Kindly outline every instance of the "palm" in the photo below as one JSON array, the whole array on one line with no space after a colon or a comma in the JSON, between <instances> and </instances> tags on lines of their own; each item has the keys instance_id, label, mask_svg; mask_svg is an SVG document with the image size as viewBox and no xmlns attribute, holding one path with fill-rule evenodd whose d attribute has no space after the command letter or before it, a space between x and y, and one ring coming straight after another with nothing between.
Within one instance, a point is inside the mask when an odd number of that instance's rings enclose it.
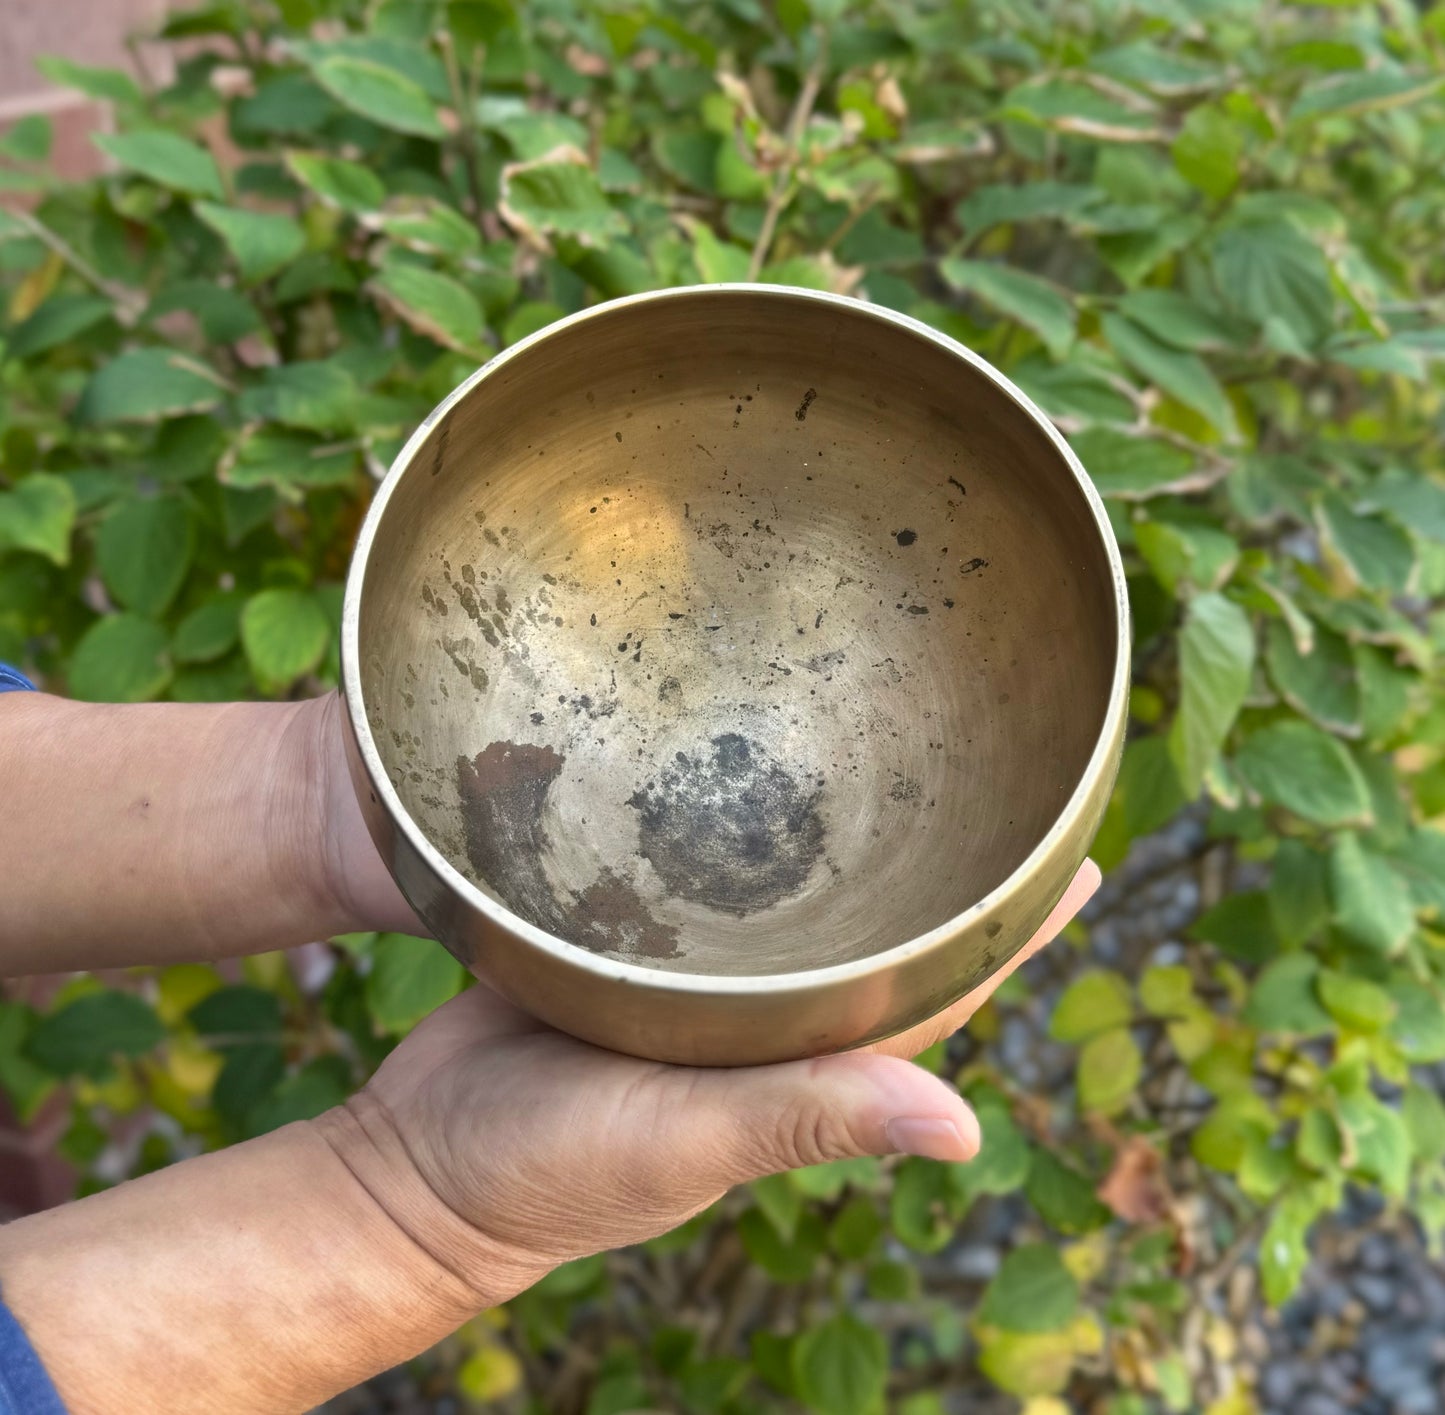
<instances>
[{"instance_id":1,"label":"palm","mask_svg":"<svg viewBox=\"0 0 1445 1415\"><path fill-rule=\"evenodd\" d=\"M846 1155L888 1151L885 1123L895 1115L946 1116L976 1137L976 1127L952 1089L904 1061L962 1026L1012 970L1057 933L1094 889L1098 872L1087 865L1039 934L1009 967L929 1022L866 1051L779 1066L707 1071L644 1061L593 1047L547 1027L484 986L474 987L427 1018L384 1063L369 1087L391 1116L421 1176L445 1205L484 1233L500 1253L516 1255L518 1287L565 1259L646 1239L677 1225L744 1179Z\"/></svg>"}]
</instances>

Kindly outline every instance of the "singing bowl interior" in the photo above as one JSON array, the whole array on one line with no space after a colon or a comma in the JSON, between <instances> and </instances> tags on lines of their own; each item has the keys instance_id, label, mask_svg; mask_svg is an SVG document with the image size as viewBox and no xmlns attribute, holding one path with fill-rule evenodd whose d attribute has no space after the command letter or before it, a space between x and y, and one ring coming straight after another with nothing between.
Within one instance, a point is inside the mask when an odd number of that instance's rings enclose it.
<instances>
[{"instance_id":1,"label":"singing bowl interior","mask_svg":"<svg viewBox=\"0 0 1445 1415\"><path fill-rule=\"evenodd\" d=\"M391 490L364 567L357 643L364 710L386 775L422 834L484 895L526 921L582 948L654 969L737 976L810 970L882 952L945 924L1007 879L1047 833L1083 777L1105 724L1119 646L1118 608L1106 539L1084 489L1058 447L1008 392L944 343L854 303L734 287L605 308L543 337L500 362L438 418Z\"/></svg>"}]
</instances>

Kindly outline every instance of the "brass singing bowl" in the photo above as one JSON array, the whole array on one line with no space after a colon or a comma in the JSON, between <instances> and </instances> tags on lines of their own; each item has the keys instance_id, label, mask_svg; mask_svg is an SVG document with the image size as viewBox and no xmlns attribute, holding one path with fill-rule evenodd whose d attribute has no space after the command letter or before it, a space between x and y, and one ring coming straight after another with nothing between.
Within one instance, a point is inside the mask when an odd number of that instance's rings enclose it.
<instances>
[{"instance_id":1,"label":"brass singing bowl","mask_svg":"<svg viewBox=\"0 0 1445 1415\"><path fill-rule=\"evenodd\" d=\"M413 436L380 488L359 537L343 606L343 669L355 782L373 834L405 895L430 929L469 969L536 1016L587 1041L648 1058L694 1064L752 1064L842 1050L895 1033L936 1013L1002 966L1042 924L1086 854L1117 772L1128 689L1127 603L1119 554L1098 496L1061 436L1017 388L968 349L911 319L852 299L779 287L736 285L666 290L588 309L504 351L448 397Z\"/></svg>"}]
</instances>

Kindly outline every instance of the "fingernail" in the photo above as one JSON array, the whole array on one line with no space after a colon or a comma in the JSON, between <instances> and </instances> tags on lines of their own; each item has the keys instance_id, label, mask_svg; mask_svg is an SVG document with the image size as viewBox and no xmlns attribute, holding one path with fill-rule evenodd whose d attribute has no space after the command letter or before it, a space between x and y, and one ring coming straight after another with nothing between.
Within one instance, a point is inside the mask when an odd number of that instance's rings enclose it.
<instances>
[{"instance_id":1,"label":"fingernail","mask_svg":"<svg viewBox=\"0 0 1445 1415\"><path fill-rule=\"evenodd\" d=\"M974 1157L955 1121L943 1118L896 1117L886 1122L885 1131L889 1143L895 1151L934 1159L961 1162L969 1160Z\"/></svg>"}]
</instances>

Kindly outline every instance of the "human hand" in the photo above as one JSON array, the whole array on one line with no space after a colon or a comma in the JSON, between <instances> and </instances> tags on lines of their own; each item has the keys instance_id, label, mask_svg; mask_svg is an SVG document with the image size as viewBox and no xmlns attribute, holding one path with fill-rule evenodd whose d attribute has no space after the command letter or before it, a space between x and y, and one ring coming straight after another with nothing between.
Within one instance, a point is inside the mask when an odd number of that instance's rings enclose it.
<instances>
[{"instance_id":1,"label":"human hand","mask_svg":"<svg viewBox=\"0 0 1445 1415\"><path fill-rule=\"evenodd\" d=\"M445 1269L471 1286L482 1306L506 1299L566 1260L655 1237L708 1206L733 1185L779 1171L852 1156L908 1152L959 1162L973 1158L980 1144L977 1120L954 1088L906 1060L961 1027L1011 973L1055 936L1098 888L1098 868L1087 861L1041 930L1005 968L956 1004L918 1027L862 1051L767 1067L701 1070L637 1060L579 1042L538 1022L481 985L440 1008L405 1039L350 1105L315 1122L396 1222Z\"/></svg>"}]
</instances>

